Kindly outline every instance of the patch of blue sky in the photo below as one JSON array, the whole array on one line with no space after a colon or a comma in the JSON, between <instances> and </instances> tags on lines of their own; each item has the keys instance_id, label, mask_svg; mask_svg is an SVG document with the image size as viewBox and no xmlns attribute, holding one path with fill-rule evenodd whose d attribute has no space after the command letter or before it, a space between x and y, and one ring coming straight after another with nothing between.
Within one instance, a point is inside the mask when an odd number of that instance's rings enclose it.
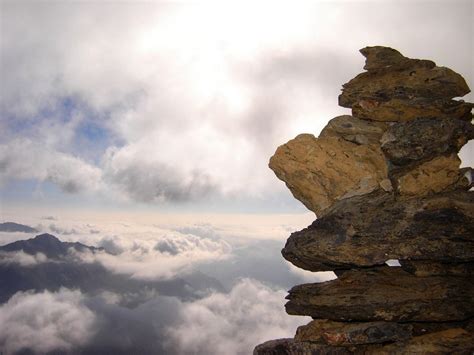
<instances>
[{"instance_id":1,"label":"patch of blue sky","mask_svg":"<svg viewBox=\"0 0 474 355\"><path fill-rule=\"evenodd\" d=\"M5 121L7 130L1 139L4 141L16 137L34 137L37 133L38 127L45 123L50 124L66 126L74 120L78 120L74 124L74 131L70 142L67 147L61 147L65 152L84 159L95 164L99 162L105 151L110 145L120 146L123 144L113 136L107 126L107 122L112 112L106 110L99 112L93 109L78 97L74 96L65 96L44 107L31 117L18 117L10 114L1 118Z\"/></svg>"}]
</instances>

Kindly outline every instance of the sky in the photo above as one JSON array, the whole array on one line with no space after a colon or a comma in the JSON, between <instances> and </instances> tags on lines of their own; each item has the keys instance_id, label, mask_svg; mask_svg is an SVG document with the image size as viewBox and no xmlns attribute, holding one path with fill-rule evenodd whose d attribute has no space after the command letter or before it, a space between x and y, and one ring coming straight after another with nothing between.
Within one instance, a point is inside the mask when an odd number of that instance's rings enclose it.
<instances>
[{"instance_id":1,"label":"sky","mask_svg":"<svg viewBox=\"0 0 474 355\"><path fill-rule=\"evenodd\" d=\"M105 212L140 211L175 213L303 213L305 209L266 166L276 147L303 132L317 134L332 117L351 112L337 106L337 97L343 84L362 71L364 59L357 51L367 45L389 45L410 57L431 59L462 74L471 86L473 82L473 1L396 1L216 2L2 1L1 5L0 180L2 212L11 208L94 209ZM472 160L472 145L463 150L464 161Z\"/></svg>"},{"instance_id":2,"label":"sky","mask_svg":"<svg viewBox=\"0 0 474 355\"><path fill-rule=\"evenodd\" d=\"M0 307L0 348L12 353L27 346L40 353L56 349L70 350L83 346L116 346L125 349L132 343L163 347L176 354L248 354L259 341L293 336L296 327L309 320L284 314L285 291L297 283L324 281L335 277L333 273L309 273L286 263L279 253L290 233L308 226L316 218L289 191L267 166L277 147L303 132L318 135L330 119L351 111L336 105L341 86L363 70L364 58L358 51L365 46L382 45L395 48L408 57L430 59L463 75L470 87L474 86L474 1L381 1L195 1L183 2L135 1L0 1L0 220L22 223L65 240L104 248L107 253L72 255L74 263L98 263L111 272L138 280L171 280L197 270L221 283L225 290L214 290L192 301L152 294L141 297L137 307L126 306L129 295L106 292L95 296L76 289L18 292ZM44 255L0 254L0 267L14 264L28 269L49 262ZM36 234L0 232L0 245L32 237ZM464 166L474 166L474 144L467 144L460 153ZM462 98L474 102L473 93Z\"/></svg>"}]
</instances>

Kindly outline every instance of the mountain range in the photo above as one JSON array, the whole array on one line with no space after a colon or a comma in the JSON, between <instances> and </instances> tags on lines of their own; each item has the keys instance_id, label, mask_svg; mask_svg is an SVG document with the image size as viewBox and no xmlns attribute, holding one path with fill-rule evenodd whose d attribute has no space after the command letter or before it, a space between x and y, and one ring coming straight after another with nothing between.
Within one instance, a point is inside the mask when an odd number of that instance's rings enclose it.
<instances>
[{"instance_id":1,"label":"mountain range","mask_svg":"<svg viewBox=\"0 0 474 355\"><path fill-rule=\"evenodd\" d=\"M123 295L133 295L127 302L126 306L133 306L143 301L143 297L154 292L167 296L173 296L183 300L192 300L209 291L221 291L225 289L219 281L198 271L191 272L168 280L144 280L131 278L130 276L111 272L98 262L83 262L71 256L71 250L81 253L85 252L96 253L107 253L104 249L85 245L81 243L64 242L50 234L41 234L31 239L17 241L0 247L0 303L6 302L15 292L31 290L38 291L46 290L55 291L63 287L74 289L79 289L83 292L93 295L106 291L114 292ZM34 264L25 265L15 262L6 262L17 254L22 252L35 257L40 253L47 257Z\"/></svg>"}]
</instances>

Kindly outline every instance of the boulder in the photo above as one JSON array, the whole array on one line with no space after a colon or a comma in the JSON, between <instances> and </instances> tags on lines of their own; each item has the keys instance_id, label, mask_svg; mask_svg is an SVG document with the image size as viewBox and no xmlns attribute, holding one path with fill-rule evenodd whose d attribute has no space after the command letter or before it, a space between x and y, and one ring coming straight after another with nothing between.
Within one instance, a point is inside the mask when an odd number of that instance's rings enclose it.
<instances>
[{"instance_id":1,"label":"boulder","mask_svg":"<svg viewBox=\"0 0 474 355\"><path fill-rule=\"evenodd\" d=\"M338 279L321 283L305 284L296 286L291 289L287 298L289 300L285 306L287 313L293 315L307 315L313 317L345 322L380 321L405 322L435 322L464 320L474 316L474 284L472 278L453 276L441 276L417 277L397 267L382 266L378 268L355 270L349 270L343 273Z\"/></svg>"},{"instance_id":2,"label":"boulder","mask_svg":"<svg viewBox=\"0 0 474 355\"><path fill-rule=\"evenodd\" d=\"M387 178L387 166L382 152L379 145L373 144L357 144L327 132L328 136L318 139L310 134L302 134L278 148L270 160L269 166L280 180L284 181L294 197L303 203L306 207L320 216L337 201L354 196L367 194L381 187L391 188Z\"/></svg>"},{"instance_id":3,"label":"boulder","mask_svg":"<svg viewBox=\"0 0 474 355\"><path fill-rule=\"evenodd\" d=\"M294 339L297 341L307 341L321 343L336 346L345 346L365 344L374 344L383 343L406 340L412 337L412 326L408 324L403 324L388 322L358 322L346 323L319 319L312 321L306 325L298 327Z\"/></svg>"},{"instance_id":4,"label":"boulder","mask_svg":"<svg viewBox=\"0 0 474 355\"><path fill-rule=\"evenodd\" d=\"M474 332L459 328L455 328L412 338L408 341L387 345L379 349L365 349L365 354L388 354L393 355L416 354L460 354L471 355L474 351Z\"/></svg>"},{"instance_id":5,"label":"boulder","mask_svg":"<svg viewBox=\"0 0 474 355\"><path fill-rule=\"evenodd\" d=\"M348 115L344 115L331 119L320 134L318 138L331 137L341 138L345 140L359 145L370 144L378 145L385 131L388 129L389 125L385 123L369 121L358 119Z\"/></svg>"},{"instance_id":6,"label":"boulder","mask_svg":"<svg viewBox=\"0 0 474 355\"><path fill-rule=\"evenodd\" d=\"M328 214L318 219L310 227L291 234L282 251L284 258L300 268L312 271L325 271L382 265L389 259L420 260L429 260L452 263L474 262L474 191L457 191L420 198L406 198L396 199L394 195L379 190L369 195L355 197L338 202Z\"/></svg>"},{"instance_id":7,"label":"boulder","mask_svg":"<svg viewBox=\"0 0 474 355\"><path fill-rule=\"evenodd\" d=\"M472 103L447 99L434 99L421 98L403 99L393 98L385 101L370 99L360 100L352 105L352 115L357 118L367 120L392 122L405 122L425 118L437 118L446 120L457 119L471 121L472 117L471 111L473 106Z\"/></svg>"},{"instance_id":8,"label":"boulder","mask_svg":"<svg viewBox=\"0 0 474 355\"><path fill-rule=\"evenodd\" d=\"M423 163L408 171L403 175L396 177L397 192L402 195L417 196L422 196L442 192L453 186L458 185L459 180L463 179L464 175L459 169L461 162L459 158L456 154L438 156L429 161Z\"/></svg>"},{"instance_id":9,"label":"boulder","mask_svg":"<svg viewBox=\"0 0 474 355\"><path fill-rule=\"evenodd\" d=\"M283 339L271 340L257 346L253 351L253 355L325 355L344 355L353 354L353 352L344 347L336 347L308 342L299 342L289 338Z\"/></svg>"},{"instance_id":10,"label":"boulder","mask_svg":"<svg viewBox=\"0 0 474 355\"><path fill-rule=\"evenodd\" d=\"M384 47L365 48L361 52L368 60L367 66L374 69L360 74L344 85L342 93L339 97L339 106L351 108L362 101L385 102L392 99L410 100L416 98L426 98L435 100L442 99L451 99L455 97L461 97L470 92L470 90L462 76L448 68L435 66L433 62L425 60L411 60L400 55L393 54L384 55L391 50ZM384 53L382 62L378 60L379 53Z\"/></svg>"},{"instance_id":11,"label":"boulder","mask_svg":"<svg viewBox=\"0 0 474 355\"><path fill-rule=\"evenodd\" d=\"M417 276L425 277L424 276L446 275L469 276L474 276L474 262L463 262L459 263L453 262L438 262L431 260L400 260L401 265L403 269Z\"/></svg>"}]
</instances>

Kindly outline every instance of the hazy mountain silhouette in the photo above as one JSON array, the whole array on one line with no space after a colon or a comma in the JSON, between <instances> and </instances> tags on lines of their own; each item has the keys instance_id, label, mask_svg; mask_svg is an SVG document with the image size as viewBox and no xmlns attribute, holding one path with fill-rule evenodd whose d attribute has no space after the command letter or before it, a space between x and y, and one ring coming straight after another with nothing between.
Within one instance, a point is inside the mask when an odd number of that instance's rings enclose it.
<instances>
[{"instance_id":1,"label":"hazy mountain silhouette","mask_svg":"<svg viewBox=\"0 0 474 355\"><path fill-rule=\"evenodd\" d=\"M70 243L72 242L62 242L56 237L47 233L39 235L34 238L26 240L20 240L0 247L0 251L12 252L13 251L22 251L33 256L38 253L43 253L49 258L58 258L67 257L69 248L72 248L79 252L92 251L90 252L103 251L103 248L99 248L88 246L78 242Z\"/></svg>"},{"instance_id":2,"label":"hazy mountain silhouette","mask_svg":"<svg viewBox=\"0 0 474 355\"><path fill-rule=\"evenodd\" d=\"M5 223L0 223L0 232L15 232L32 233L36 233L39 231L34 228L25 225L12 222L3 222Z\"/></svg>"},{"instance_id":3,"label":"hazy mountain silhouette","mask_svg":"<svg viewBox=\"0 0 474 355\"><path fill-rule=\"evenodd\" d=\"M5 302L14 294L19 291L33 290L37 291L46 290L54 291L62 287L77 289L90 294L95 294L105 291L109 291L121 294L134 295L128 298L128 305L132 306L141 302L146 295L155 292L167 296L174 296L184 300L194 299L208 290L222 291L223 287L219 281L197 271L168 280L147 280L133 279L126 275L116 274L107 269L99 263L85 263L71 256L69 251L71 248L79 252L106 252L101 248L96 248L79 243L63 242L51 234L41 234L32 239L17 241L1 247L0 249L0 271L0 302ZM8 253L21 251L30 255L41 253L47 256L48 260L33 265L23 266L18 263L2 263L1 259Z\"/></svg>"}]
</instances>

